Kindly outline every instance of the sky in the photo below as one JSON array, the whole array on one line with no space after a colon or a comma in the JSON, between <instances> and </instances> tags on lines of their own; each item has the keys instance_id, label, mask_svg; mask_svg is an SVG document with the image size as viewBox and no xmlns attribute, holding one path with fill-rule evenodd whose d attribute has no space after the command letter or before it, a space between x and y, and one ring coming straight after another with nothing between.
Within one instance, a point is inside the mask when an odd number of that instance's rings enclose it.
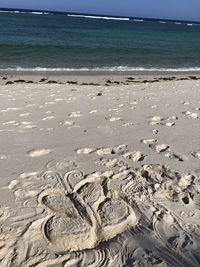
<instances>
[{"instance_id":1,"label":"sky","mask_svg":"<svg viewBox=\"0 0 200 267\"><path fill-rule=\"evenodd\" d=\"M152 18L166 19L183 20L200 21L200 0L55 0L0 0L0 7L9 8L17 8L46 10L57 11L64 11L78 13L100 14L104 15L121 16L143 17Z\"/></svg>"}]
</instances>

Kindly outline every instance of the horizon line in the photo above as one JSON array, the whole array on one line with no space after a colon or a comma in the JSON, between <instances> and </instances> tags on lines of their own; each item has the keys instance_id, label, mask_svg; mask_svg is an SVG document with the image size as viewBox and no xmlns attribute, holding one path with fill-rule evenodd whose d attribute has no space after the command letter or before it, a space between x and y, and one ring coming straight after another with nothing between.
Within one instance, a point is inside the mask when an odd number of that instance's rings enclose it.
<instances>
[{"instance_id":1,"label":"horizon line","mask_svg":"<svg viewBox=\"0 0 200 267\"><path fill-rule=\"evenodd\" d=\"M1 8L0 6L0 11L16 11L29 13L34 12L38 12L51 14L66 15L77 15L102 17L116 18L120 18L136 19L140 19L148 21L162 21L173 22L192 23L200 24L200 21L185 20L175 19L158 18L152 17L131 17L127 16L111 15L103 14L85 13L74 12L62 11L45 10L39 9L34 9L10 8Z\"/></svg>"}]
</instances>

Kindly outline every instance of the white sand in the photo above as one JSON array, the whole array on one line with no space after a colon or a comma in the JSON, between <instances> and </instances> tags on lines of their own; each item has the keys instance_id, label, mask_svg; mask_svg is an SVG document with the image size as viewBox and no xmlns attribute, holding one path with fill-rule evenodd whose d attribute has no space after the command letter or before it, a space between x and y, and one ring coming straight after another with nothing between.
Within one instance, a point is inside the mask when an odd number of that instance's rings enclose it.
<instances>
[{"instance_id":1,"label":"white sand","mask_svg":"<svg viewBox=\"0 0 200 267\"><path fill-rule=\"evenodd\" d=\"M0 266L66 266L116 266L200 266L200 96L200 81L176 81L140 84L103 86L90 86L47 84L17 84L0 86L0 226Z\"/></svg>"}]
</instances>

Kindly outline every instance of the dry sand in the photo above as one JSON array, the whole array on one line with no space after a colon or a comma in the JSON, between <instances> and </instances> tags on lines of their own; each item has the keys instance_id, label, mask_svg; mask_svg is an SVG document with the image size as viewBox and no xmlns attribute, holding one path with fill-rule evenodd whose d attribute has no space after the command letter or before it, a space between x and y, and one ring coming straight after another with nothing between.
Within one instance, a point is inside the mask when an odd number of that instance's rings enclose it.
<instances>
[{"instance_id":1,"label":"dry sand","mask_svg":"<svg viewBox=\"0 0 200 267\"><path fill-rule=\"evenodd\" d=\"M115 85L113 78L111 84L97 86L93 85L53 84L16 82L4 84L12 78L5 78L0 87L0 211L0 267L30 266L88 266L92 267L103 266L200 266L200 83L198 79L164 81L161 79L156 82L149 81Z\"/></svg>"}]
</instances>

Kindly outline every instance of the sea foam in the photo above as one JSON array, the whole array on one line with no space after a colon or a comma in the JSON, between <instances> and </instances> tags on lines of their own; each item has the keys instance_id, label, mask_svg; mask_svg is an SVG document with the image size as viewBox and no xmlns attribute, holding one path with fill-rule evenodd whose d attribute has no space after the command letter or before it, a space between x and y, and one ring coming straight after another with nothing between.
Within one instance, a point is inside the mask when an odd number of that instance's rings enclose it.
<instances>
[{"instance_id":1,"label":"sea foam","mask_svg":"<svg viewBox=\"0 0 200 267\"><path fill-rule=\"evenodd\" d=\"M94 68L47 68L43 67L29 68L18 67L14 68L0 68L0 72L132 72L130 71L137 72L196 72L200 71L200 67L188 68L148 68L138 67L120 66L115 66L111 67L106 67L98 68L100 67Z\"/></svg>"}]
</instances>

